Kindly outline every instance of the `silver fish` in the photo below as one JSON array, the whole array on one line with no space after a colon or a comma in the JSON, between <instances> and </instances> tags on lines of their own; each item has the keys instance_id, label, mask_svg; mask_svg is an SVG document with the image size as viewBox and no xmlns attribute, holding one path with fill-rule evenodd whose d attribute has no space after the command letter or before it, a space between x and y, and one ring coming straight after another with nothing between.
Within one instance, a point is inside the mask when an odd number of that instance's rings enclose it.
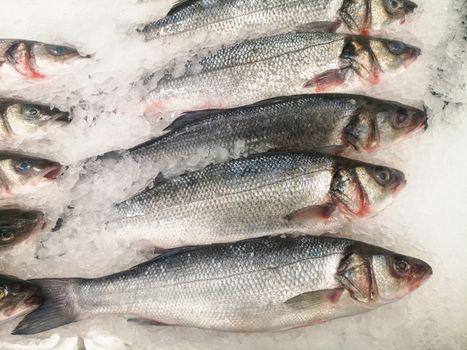
<instances>
[{"instance_id":1,"label":"silver fish","mask_svg":"<svg viewBox=\"0 0 467 350\"><path fill-rule=\"evenodd\" d=\"M279 96L304 93L313 89L317 92L322 92L345 82L354 73L363 80L375 84L379 82L380 76L383 72L393 71L408 65L416 59L420 53L419 49L397 41L333 33L311 32L293 32L241 42L221 49L186 63L187 69L185 73L179 76L167 74L158 81L156 87L150 91L146 98L147 107L145 113L148 117L169 110L189 110L209 108L223 108L253 103L261 100ZM144 80L150 89L152 79Z\"/></svg>"},{"instance_id":2,"label":"silver fish","mask_svg":"<svg viewBox=\"0 0 467 350\"><path fill-rule=\"evenodd\" d=\"M423 261L360 242L330 237L290 236L286 237L268 237L225 244L175 250L126 271L95 279L42 279L29 281L40 286L45 300L40 307L25 317L14 330L13 334L33 334L101 314L134 315L148 323L185 326L228 331L260 331L281 330L311 325L340 317L363 313L401 298L417 288L432 275L431 267Z\"/></svg>"},{"instance_id":3,"label":"silver fish","mask_svg":"<svg viewBox=\"0 0 467 350\"><path fill-rule=\"evenodd\" d=\"M115 239L121 239L126 242L149 241L155 246L162 249L180 246L225 242L272 234L278 234L303 229L310 233L322 233L344 224L340 214L349 217L363 216L382 209L405 184L404 174L397 170L324 154L312 153L268 153L209 166L201 170L168 179L159 179L154 186L116 205L116 215L107 225L107 229L115 235Z\"/></svg>"},{"instance_id":4,"label":"silver fish","mask_svg":"<svg viewBox=\"0 0 467 350\"><path fill-rule=\"evenodd\" d=\"M137 30L145 35L146 40L175 35L189 36L199 32L222 34L228 33L230 37L239 37L248 35L252 31L276 31L287 28L288 29L309 24L314 22L333 21L338 26L343 22L349 30L365 34L372 30L377 30L386 24L396 21L404 22L406 16L418 6L410 0L318 0L306 1L284 0L261 1L253 0L183 0L177 2L165 17L147 24L141 29Z\"/></svg>"},{"instance_id":5,"label":"silver fish","mask_svg":"<svg viewBox=\"0 0 467 350\"><path fill-rule=\"evenodd\" d=\"M81 55L75 48L32 41L16 39L0 39L0 68L5 65L10 65L19 73L26 78L34 79L38 79L54 74L63 69L64 64L70 64L79 59L90 58L90 55Z\"/></svg>"},{"instance_id":6,"label":"silver fish","mask_svg":"<svg viewBox=\"0 0 467 350\"><path fill-rule=\"evenodd\" d=\"M127 154L136 161L153 163L166 159L184 161L202 152L210 157L226 150L233 155L257 153L271 149L292 150L329 150L339 154L349 148L359 151L371 151L390 145L427 126L426 112L391 101L386 101L358 95L336 94L317 94L274 98L251 105L225 110L205 110L185 113L166 128L171 132L130 149Z\"/></svg>"},{"instance_id":7,"label":"silver fish","mask_svg":"<svg viewBox=\"0 0 467 350\"><path fill-rule=\"evenodd\" d=\"M0 115L1 119L0 128L0 139L11 139L20 136L33 136L38 133L47 129L47 127L54 125L63 125L71 121L70 113L62 111L57 108L51 106L23 101L7 99L0 99Z\"/></svg>"}]
</instances>

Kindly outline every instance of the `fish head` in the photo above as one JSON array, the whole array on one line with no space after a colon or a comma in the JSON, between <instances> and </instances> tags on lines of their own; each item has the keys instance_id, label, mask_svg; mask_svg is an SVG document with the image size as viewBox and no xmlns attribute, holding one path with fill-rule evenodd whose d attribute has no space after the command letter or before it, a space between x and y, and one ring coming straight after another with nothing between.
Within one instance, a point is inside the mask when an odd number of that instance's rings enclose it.
<instances>
[{"instance_id":1,"label":"fish head","mask_svg":"<svg viewBox=\"0 0 467 350\"><path fill-rule=\"evenodd\" d=\"M374 30L380 29L384 25L394 22L404 23L407 16L414 12L414 10L418 7L417 4L409 0L369 0L372 2L371 9L371 23Z\"/></svg>"},{"instance_id":2,"label":"fish head","mask_svg":"<svg viewBox=\"0 0 467 350\"><path fill-rule=\"evenodd\" d=\"M27 239L28 237L42 229L45 223L43 213L36 211L29 211L18 209L6 209L4 210L0 210L0 247L9 247L17 244Z\"/></svg>"},{"instance_id":3,"label":"fish head","mask_svg":"<svg viewBox=\"0 0 467 350\"><path fill-rule=\"evenodd\" d=\"M353 244L340 263L336 274L336 278L349 293L352 298L359 303L363 303L366 307L371 308L398 300L416 289L432 276L432 270L430 266L422 260L411 257L398 254L379 247L369 245L362 243Z\"/></svg>"},{"instance_id":4,"label":"fish head","mask_svg":"<svg viewBox=\"0 0 467 350\"><path fill-rule=\"evenodd\" d=\"M384 209L391 202L393 197L405 186L406 182L404 174L400 171L387 167L359 162L353 162L343 161L338 164L331 183L331 195L334 202L341 212L350 217L362 217Z\"/></svg>"},{"instance_id":5,"label":"fish head","mask_svg":"<svg viewBox=\"0 0 467 350\"><path fill-rule=\"evenodd\" d=\"M61 111L57 108L49 106L36 104L32 104L15 101L6 105L3 114L3 121L5 125L5 129L10 133L14 135L26 135L36 131L44 129L51 124L62 125L69 123L71 120L70 113Z\"/></svg>"},{"instance_id":6,"label":"fish head","mask_svg":"<svg viewBox=\"0 0 467 350\"><path fill-rule=\"evenodd\" d=\"M7 188L11 187L31 185L37 185L42 182L55 180L60 174L62 168L60 164L49 160L12 154L4 154L0 156L0 177Z\"/></svg>"},{"instance_id":7,"label":"fish head","mask_svg":"<svg viewBox=\"0 0 467 350\"><path fill-rule=\"evenodd\" d=\"M17 40L13 42L6 52L6 57L8 61L19 73L28 78L37 79L43 78L48 74L56 74L62 69L64 65L68 65L80 59L92 57L90 55L84 56L80 54L77 50L71 47L47 44L38 42Z\"/></svg>"},{"instance_id":8,"label":"fish head","mask_svg":"<svg viewBox=\"0 0 467 350\"><path fill-rule=\"evenodd\" d=\"M57 74L64 67L84 58L90 58L90 55L83 56L74 48L66 46L54 45L35 42L31 44L31 61L33 63L36 70L44 74Z\"/></svg>"},{"instance_id":9,"label":"fish head","mask_svg":"<svg viewBox=\"0 0 467 350\"><path fill-rule=\"evenodd\" d=\"M417 5L413 2L409 0L344 0L339 12L339 16L345 24L352 32L359 33L366 36L372 30L378 30L384 25L396 21L403 23L407 15L413 12Z\"/></svg>"},{"instance_id":10,"label":"fish head","mask_svg":"<svg viewBox=\"0 0 467 350\"><path fill-rule=\"evenodd\" d=\"M6 275L0 275L0 321L10 320L28 313L32 311L42 303L42 299L39 295L39 287L30 282L22 280L12 276Z\"/></svg>"},{"instance_id":11,"label":"fish head","mask_svg":"<svg viewBox=\"0 0 467 350\"><path fill-rule=\"evenodd\" d=\"M365 104L357 110L355 115L351 119L349 123L344 129L344 133L343 138L345 143L351 146L358 151L365 151L370 152L380 148L384 148L416 132L428 128L426 112L412 107L396 103L390 102L375 101L375 103L370 102Z\"/></svg>"},{"instance_id":12,"label":"fish head","mask_svg":"<svg viewBox=\"0 0 467 350\"><path fill-rule=\"evenodd\" d=\"M417 47L406 44L400 41L383 39L375 38L369 39L369 44L371 51L379 65L382 72L399 70L402 67L407 67L418 58L422 51Z\"/></svg>"},{"instance_id":13,"label":"fish head","mask_svg":"<svg viewBox=\"0 0 467 350\"><path fill-rule=\"evenodd\" d=\"M340 57L341 65L341 69L350 69L356 73L360 78L373 84L379 83L381 74L387 72L399 70L402 67L406 67L415 60L420 55L421 50L413 46L408 45L402 42L376 38L371 38L351 35L346 38Z\"/></svg>"}]
</instances>

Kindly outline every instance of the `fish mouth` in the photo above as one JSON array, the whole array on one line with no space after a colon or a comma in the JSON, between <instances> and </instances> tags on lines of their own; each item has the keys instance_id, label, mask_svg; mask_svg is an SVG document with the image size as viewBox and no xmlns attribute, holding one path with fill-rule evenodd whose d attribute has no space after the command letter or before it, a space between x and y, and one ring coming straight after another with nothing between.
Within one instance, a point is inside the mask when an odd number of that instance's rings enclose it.
<instances>
[{"instance_id":1,"label":"fish mouth","mask_svg":"<svg viewBox=\"0 0 467 350\"><path fill-rule=\"evenodd\" d=\"M416 281L410 283L409 288L410 292L416 289L417 289L427 281L429 280L433 273L433 271L430 265L426 264L423 268L423 271L419 272L419 276Z\"/></svg>"},{"instance_id":2,"label":"fish mouth","mask_svg":"<svg viewBox=\"0 0 467 350\"><path fill-rule=\"evenodd\" d=\"M406 0L404 8L406 14L413 13L414 11L418 6L417 4L409 0Z\"/></svg>"},{"instance_id":3,"label":"fish mouth","mask_svg":"<svg viewBox=\"0 0 467 350\"><path fill-rule=\"evenodd\" d=\"M73 119L71 115L71 113L67 112L61 112L55 119L55 121L67 124L69 124Z\"/></svg>"},{"instance_id":4,"label":"fish mouth","mask_svg":"<svg viewBox=\"0 0 467 350\"><path fill-rule=\"evenodd\" d=\"M405 68L409 67L421 54L422 53L421 49L420 49L416 47L409 47L407 52L406 57L403 61L402 64L404 67Z\"/></svg>"},{"instance_id":5,"label":"fish mouth","mask_svg":"<svg viewBox=\"0 0 467 350\"><path fill-rule=\"evenodd\" d=\"M52 167L51 167L44 172L43 179L52 181L57 179L60 176L62 168L61 166L54 166Z\"/></svg>"}]
</instances>

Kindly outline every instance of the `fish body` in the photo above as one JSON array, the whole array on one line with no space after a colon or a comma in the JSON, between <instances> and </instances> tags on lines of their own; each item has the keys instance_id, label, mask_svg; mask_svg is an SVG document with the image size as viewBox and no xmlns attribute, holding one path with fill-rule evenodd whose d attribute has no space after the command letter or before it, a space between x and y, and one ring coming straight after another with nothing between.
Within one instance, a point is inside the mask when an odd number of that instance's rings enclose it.
<instances>
[{"instance_id":1,"label":"fish body","mask_svg":"<svg viewBox=\"0 0 467 350\"><path fill-rule=\"evenodd\" d=\"M312 32L293 32L244 41L218 50L186 63L187 69L182 75L166 74L148 94L146 100L147 107L145 113L149 116L169 110L190 110L202 108L224 108L248 104L278 96L299 94L314 90L321 92L344 83L354 73L362 79L371 83L378 83L382 72L392 71L410 63L420 54L420 50L398 41L394 41L334 33ZM145 81L150 90L151 79Z\"/></svg>"},{"instance_id":2,"label":"fish body","mask_svg":"<svg viewBox=\"0 0 467 350\"><path fill-rule=\"evenodd\" d=\"M426 112L394 102L380 100L364 96L340 94L316 94L279 97L246 106L224 110L210 110L190 112L184 114L168 127L169 133L129 150L127 154L140 163L155 163L162 160L171 160L186 161L202 153L213 159L216 154L227 151L231 156L255 153L272 149L281 150L314 150L318 149L342 152L350 148L360 151L370 151L387 146L426 126Z\"/></svg>"},{"instance_id":3,"label":"fish body","mask_svg":"<svg viewBox=\"0 0 467 350\"><path fill-rule=\"evenodd\" d=\"M168 248L180 246L225 242L271 234L279 234L305 228L310 233L322 233L343 224L342 218L338 215L331 217L334 213L351 217L367 215L382 208L405 183L404 175L396 170L318 153L267 153L256 156L208 166L202 170L167 179L156 180L155 185L114 206L117 214L107 223L107 229L124 242L146 240L160 248Z\"/></svg>"},{"instance_id":4,"label":"fish body","mask_svg":"<svg viewBox=\"0 0 467 350\"><path fill-rule=\"evenodd\" d=\"M267 1L245 0L189 0L178 2L165 17L149 23L139 30L147 40L164 37L183 36L190 36L201 32L208 33L227 34L233 37L244 37L252 31L273 32L286 28L288 29L313 23L334 21L338 26L342 22L351 31L362 33L367 33L371 30L378 30L381 26L397 20L401 21L416 8L416 4L410 1L396 0L394 2L373 0L315 0L311 1L295 0L277 0Z\"/></svg>"},{"instance_id":5,"label":"fish body","mask_svg":"<svg viewBox=\"0 0 467 350\"><path fill-rule=\"evenodd\" d=\"M28 136L33 137L47 130L47 128L53 125L63 125L70 122L71 118L69 113L62 111L55 107L41 104L24 101L7 99L0 99L0 115L1 119L0 128L0 139L7 140Z\"/></svg>"},{"instance_id":6,"label":"fish body","mask_svg":"<svg viewBox=\"0 0 467 350\"><path fill-rule=\"evenodd\" d=\"M0 71L4 71L3 66L10 66L18 73L25 78L30 79L40 79L50 75L59 74L64 66L81 59L92 57L89 55L82 55L74 48L70 47L25 40L15 39L0 39Z\"/></svg>"},{"instance_id":7,"label":"fish body","mask_svg":"<svg viewBox=\"0 0 467 350\"><path fill-rule=\"evenodd\" d=\"M432 271L428 264L420 260L398 254L360 242L338 238L303 236L288 236L284 237L265 237L232 243L174 250L126 271L97 279L53 279L33 280L29 282L41 286L44 303L35 311L24 318L15 330L13 334L33 334L65 324L100 314L132 315L152 323L231 331L263 331L280 330L309 325L370 310L403 297L430 277Z\"/></svg>"}]
</instances>

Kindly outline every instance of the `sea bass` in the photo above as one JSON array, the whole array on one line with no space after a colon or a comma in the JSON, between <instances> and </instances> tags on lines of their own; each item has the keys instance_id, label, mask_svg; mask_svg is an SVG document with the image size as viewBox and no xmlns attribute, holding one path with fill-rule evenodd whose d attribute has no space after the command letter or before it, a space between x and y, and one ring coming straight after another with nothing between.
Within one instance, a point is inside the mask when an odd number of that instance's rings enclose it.
<instances>
[{"instance_id":1,"label":"sea bass","mask_svg":"<svg viewBox=\"0 0 467 350\"><path fill-rule=\"evenodd\" d=\"M33 210L13 209L0 209L0 248L6 248L14 246L29 238L29 237L43 228L45 224L44 215L42 212Z\"/></svg>"},{"instance_id":2,"label":"sea bass","mask_svg":"<svg viewBox=\"0 0 467 350\"><path fill-rule=\"evenodd\" d=\"M107 229L124 242L150 241L151 246L164 249L180 246L226 242L272 234L278 234L303 229L311 234L326 232L343 224L343 216L352 217L364 216L382 209L406 183L403 173L394 169L360 162L344 158L316 153L267 153L251 157L208 166L202 170L167 179L158 179L153 186L126 200L115 205L116 215L107 225Z\"/></svg>"},{"instance_id":3,"label":"sea bass","mask_svg":"<svg viewBox=\"0 0 467 350\"><path fill-rule=\"evenodd\" d=\"M251 332L281 330L311 325L337 318L366 312L382 305L396 301L417 288L431 276L432 270L429 265L418 259L402 255L358 241L326 237L296 236L266 237L232 243L174 250L126 271L95 279L71 278L30 280L41 287L44 303L20 322L12 334L33 334L101 314L133 315L147 323L193 327L218 330Z\"/></svg>"},{"instance_id":4,"label":"sea bass","mask_svg":"<svg viewBox=\"0 0 467 350\"><path fill-rule=\"evenodd\" d=\"M168 73L159 80L155 88L150 87L154 77L145 79L145 83L150 91L146 98L146 115L150 116L162 112L181 109L188 110L210 108L224 108L248 104L277 96L299 94L311 91L322 92L345 82L352 76L356 75L362 80L375 84L379 82L382 73L396 70L413 62L422 51L398 41L326 32L293 32L263 38L248 40L193 59L185 64L187 68L182 75Z\"/></svg>"},{"instance_id":5,"label":"sea bass","mask_svg":"<svg viewBox=\"0 0 467 350\"><path fill-rule=\"evenodd\" d=\"M176 3L165 17L147 24L141 29L137 30L145 35L146 40L176 35L187 36L202 32L204 33L227 34L232 37L240 37L248 35L253 31L275 31L297 27L316 22L333 21L337 27L343 22L347 29L364 34L371 30L377 30L386 24L396 21L404 22L406 16L416 8L416 4L408 0L317 0L307 1L285 0L259 1L255 0L183 0Z\"/></svg>"},{"instance_id":6,"label":"sea bass","mask_svg":"<svg viewBox=\"0 0 467 350\"><path fill-rule=\"evenodd\" d=\"M20 193L29 187L56 180L60 173L62 168L60 164L53 161L12 153L0 153L0 198L7 198L15 194Z\"/></svg>"},{"instance_id":7,"label":"sea bass","mask_svg":"<svg viewBox=\"0 0 467 350\"><path fill-rule=\"evenodd\" d=\"M7 99L0 99L0 114L1 118L0 129L0 139L9 140L19 136L34 136L43 132L53 125L65 125L71 121L70 113L62 111L55 107L51 106L23 101Z\"/></svg>"},{"instance_id":8,"label":"sea bass","mask_svg":"<svg viewBox=\"0 0 467 350\"><path fill-rule=\"evenodd\" d=\"M202 153L213 159L216 154L228 151L232 156L256 153L272 149L291 150L314 150L318 149L340 153L350 148L357 151L371 151L390 145L415 132L427 127L427 117L424 111L394 102L357 95L337 94L316 94L279 97L246 106L224 110L204 110L185 113L173 122L167 129L169 133L130 149L126 154L137 161L143 163L148 162L153 163L163 160L186 161Z\"/></svg>"},{"instance_id":9,"label":"sea bass","mask_svg":"<svg viewBox=\"0 0 467 350\"><path fill-rule=\"evenodd\" d=\"M63 68L63 66L84 58L90 58L90 55L82 55L75 49L71 47L49 44L33 41L10 39L0 39L0 72L3 72L5 66L10 66L18 73L27 78L34 79L44 78L48 75L54 75L60 72Z\"/></svg>"}]
</instances>

